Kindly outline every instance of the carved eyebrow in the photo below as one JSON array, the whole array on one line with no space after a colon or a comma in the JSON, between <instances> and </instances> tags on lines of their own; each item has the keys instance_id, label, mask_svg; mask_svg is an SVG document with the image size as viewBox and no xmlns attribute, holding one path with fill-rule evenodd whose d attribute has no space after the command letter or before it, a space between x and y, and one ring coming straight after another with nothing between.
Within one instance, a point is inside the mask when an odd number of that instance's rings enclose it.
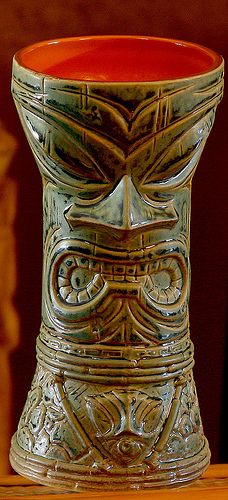
<instances>
[{"instance_id":1,"label":"carved eyebrow","mask_svg":"<svg viewBox=\"0 0 228 500\"><path fill-rule=\"evenodd\" d=\"M69 171L70 170L73 177L78 176L81 180L85 179L89 183L89 178L94 180L95 182L102 181L109 183L109 180L101 168L91 155L83 148L83 144L77 141L76 136L70 134L68 130L64 129L65 121L68 122L68 127L70 126L69 121L65 119L61 113L51 112L45 116L40 112L34 113L30 106L22 106L23 110L23 119L25 123L25 126L29 128L33 139L33 143L36 144L39 149L44 149L47 155L55 162L61 161ZM77 131L83 135L83 130Z\"/></svg>"},{"instance_id":2,"label":"carved eyebrow","mask_svg":"<svg viewBox=\"0 0 228 500\"><path fill-rule=\"evenodd\" d=\"M112 138L104 128L97 127L83 121L83 109L81 118L69 114L69 109L65 113L64 109L54 106L54 102L42 102L46 96L31 92L26 104L23 97L24 89L20 89L17 98L24 110L33 114L33 109L36 109L36 119L45 120L46 129L49 127L65 139L51 144L51 152L57 155L54 161L64 162L70 176L77 177L82 180L85 176L106 182L112 181L120 165L127 165L127 171L131 170L130 166L141 161L141 171L138 177L140 183L149 183L150 176L159 171L166 165L166 170L169 171L169 166L165 161L172 142L176 142L187 133L186 129L193 121L193 125L198 122L200 116L209 110L218 102L221 93L220 82L216 83L212 82L207 88L200 88L197 83L189 86L189 91L193 99L192 109L186 111L183 117L183 111L175 108L176 98L187 87L181 84L180 88L173 91L167 87L156 87L156 91L152 97L144 97L131 111L114 96L117 102L111 100L110 96L97 96L96 92L85 94L73 91L73 94L80 94L82 99L97 101L102 103L110 113L114 113L116 130L118 134L113 133ZM132 134L133 129L139 126L138 120L142 120L146 119L146 132L136 140ZM149 129L147 118L156 107L156 114L153 118L154 130ZM99 163L92 157L92 152L94 143L101 159ZM165 143L163 148L157 146L170 132L170 140ZM152 160L143 166L145 149ZM124 124L125 133L121 142L118 138L121 133L121 123ZM65 143L67 147L60 146L60 142ZM50 151L50 145L47 140L46 145ZM179 130L184 124L184 130ZM87 155L89 148L91 156ZM53 89L58 93L60 89ZM85 143L85 152L82 144ZM74 154L70 153L74 150Z\"/></svg>"},{"instance_id":3,"label":"carved eyebrow","mask_svg":"<svg viewBox=\"0 0 228 500\"><path fill-rule=\"evenodd\" d=\"M184 121L185 126L183 130L183 120L175 124L176 133L169 137L169 127L163 131L160 137L154 138L154 142L151 154L151 162L143 169L142 167L141 173L138 177L139 183L145 185L155 181L159 182L159 176L161 180L160 182L167 180L182 171L180 170L186 166L186 162L190 162L194 155L201 151L213 124L214 112L211 107L202 116L202 112L200 111L188 115ZM164 145L161 149L161 142L164 141Z\"/></svg>"}]
</instances>

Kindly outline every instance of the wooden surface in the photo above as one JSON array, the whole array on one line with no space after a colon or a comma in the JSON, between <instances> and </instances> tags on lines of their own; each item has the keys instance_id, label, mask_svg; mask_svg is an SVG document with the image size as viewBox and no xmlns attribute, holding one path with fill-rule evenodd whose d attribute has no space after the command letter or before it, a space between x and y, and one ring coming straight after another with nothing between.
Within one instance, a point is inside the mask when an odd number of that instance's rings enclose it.
<instances>
[{"instance_id":1,"label":"wooden surface","mask_svg":"<svg viewBox=\"0 0 228 500\"><path fill-rule=\"evenodd\" d=\"M0 457L0 474L6 474L10 471L10 467L8 459L10 440L12 433L11 423L12 419L12 376L10 368L10 353L17 347L18 341L19 328L18 315L13 300L16 287L16 253L15 246L14 225L16 212L17 188L15 180L9 177L8 173L13 156L17 148L17 142L15 138L5 130L0 120L0 267L2 272L0 274L0 382Z\"/></svg>"},{"instance_id":2,"label":"wooden surface","mask_svg":"<svg viewBox=\"0 0 228 500\"><path fill-rule=\"evenodd\" d=\"M43 486L37 485L17 475L7 476L0 476L0 498L18 500L24 499L29 500L81 500L95 500L102 496L102 500L148 500L152 499L165 500L186 500L190 499L199 500L228 500L228 465L211 465L202 478L191 485L186 487L164 490L153 490L141 492L107 492L84 493L62 492Z\"/></svg>"},{"instance_id":3,"label":"wooden surface","mask_svg":"<svg viewBox=\"0 0 228 500\"><path fill-rule=\"evenodd\" d=\"M40 306L42 251L42 234L41 183L38 170L19 122L10 92L10 84L12 57L17 50L36 41L67 36L126 34L150 35L177 38L203 44L223 54L228 62L228 0L195 0L191 2L180 0L126 0L122 1L110 0L56 0L52 2L43 0L1 0L1 54L1 80L0 115L9 131L16 136L19 146L11 171L18 184L18 200L16 226L17 243L18 283L15 297L21 323L19 348L12 356L12 368L14 407L13 421L16 429L35 368L35 339L40 327ZM224 358L227 323L227 233L226 226L227 202L227 128L225 121L228 114L228 86L226 82L226 94L218 110L213 130L208 140L193 183L191 242L191 332L196 354L195 377L204 429L210 445L213 462L219 462L220 435L228 461L228 412L221 407L226 398L222 398L224 367ZM220 429L221 415L224 420L224 431Z\"/></svg>"}]
</instances>

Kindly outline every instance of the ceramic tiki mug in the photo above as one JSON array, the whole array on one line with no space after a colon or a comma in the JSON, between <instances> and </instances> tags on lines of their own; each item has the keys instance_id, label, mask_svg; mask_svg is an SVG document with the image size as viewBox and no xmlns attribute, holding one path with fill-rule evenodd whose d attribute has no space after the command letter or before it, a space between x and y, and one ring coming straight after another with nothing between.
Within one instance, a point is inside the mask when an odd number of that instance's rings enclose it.
<instances>
[{"instance_id":1,"label":"ceramic tiki mug","mask_svg":"<svg viewBox=\"0 0 228 500\"><path fill-rule=\"evenodd\" d=\"M37 342L37 368L11 449L11 462L16 471L42 483L72 489L134 489L181 484L197 478L208 465L210 453L203 431L192 371L194 363L192 343L189 336L188 304L189 294L189 231L191 184L193 175L214 120L216 107L221 98L223 85L223 59L211 50L191 43L146 37L84 37L43 42L22 50L14 57L13 76L13 94L20 118L43 179L44 244L42 323Z\"/></svg>"}]
</instances>

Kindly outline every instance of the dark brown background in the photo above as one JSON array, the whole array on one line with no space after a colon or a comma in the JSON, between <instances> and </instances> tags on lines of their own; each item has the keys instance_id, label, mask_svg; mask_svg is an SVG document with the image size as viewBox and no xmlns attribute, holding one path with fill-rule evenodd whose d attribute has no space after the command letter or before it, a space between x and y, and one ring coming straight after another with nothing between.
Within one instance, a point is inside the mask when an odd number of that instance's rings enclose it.
<instances>
[{"instance_id":1,"label":"dark brown background","mask_svg":"<svg viewBox=\"0 0 228 500\"><path fill-rule=\"evenodd\" d=\"M20 414L35 367L35 339L39 329L40 315L42 234L41 207L41 184L38 171L24 137L10 94L11 59L17 49L39 40L68 36L100 34L135 34L179 38L203 44L223 54L225 58L228 51L228 0L54 0L1 0L0 63L1 71L0 86L0 117L6 126L18 139L20 145L9 174L17 180L19 192L16 226L18 283L15 301L21 319L20 346L12 357L14 408L14 427ZM196 367L195 374L205 432L210 442L213 462L228 461L226 420L227 416L223 402L227 391L225 367L225 339L227 319L227 256L226 242L227 230L227 152L228 139L226 118L228 113L226 96L218 110L215 125L207 144L193 183L191 242L192 284L191 289L191 333L195 346ZM0 271L7 274L7 255L6 268Z\"/></svg>"}]
</instances>

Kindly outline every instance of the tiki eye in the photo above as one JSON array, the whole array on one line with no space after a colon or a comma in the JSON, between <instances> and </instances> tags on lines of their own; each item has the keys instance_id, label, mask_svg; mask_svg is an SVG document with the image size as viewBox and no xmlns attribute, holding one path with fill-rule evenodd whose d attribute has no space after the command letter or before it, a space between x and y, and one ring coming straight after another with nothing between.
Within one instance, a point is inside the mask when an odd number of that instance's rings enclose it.
<instances>
[{"instance_id":1,"label":"tiki eye","mask_svg":"<svg viewBox=\"0 0 228 500\"><path fill-rule=\"evenodd\" d=\"M94 161L82 147L81 145L77 143L74 139L70 140L66 134L62 135L61 130L54 129L50 132L52 132L49 139L50 143L49 147L50 155L56 162L60 162L66 171L68 173L74 177L77 181L81 180L83 184L88 184L105 181L104 177L98 166Z\"/></svg>"},{"instance_id":2,"label":"tiki eye","mask_svg":"<svg viewBox=\"0 0 228 500\"><path fill-rule=\"evenodd\" d=\"M78 182L76 187L75 185L75 191L77 194L77 204L80 205L85 205L97 203L101 198L102 200L110 188L110 184L103 181L97 182L99 181L94 181L90 183L88 182L86 185Z\"/></svg>"},{"instance_id":3,"label":"tiki eye","mask_svg":"<svg viewBox=\"0 0 228 500\"><path fill-rule=\"evenodd\" d=\"M100 274L96 273L92 270L89 269L89 262L86 258L69 255L63 259L58 271L57 282L57 287L59 296L63 301L73 305L79 303L86 302L93 298L103 286L103 282Z\"/></svg>"},{"instance_id":4,"label":"tiki eye","mask_svg":"<svg viewBox=\"0 0 228 500\"><path fill-rule=\"evenodd\" d=\"M214 115L212 111L206 114L202 119L192 124L187 121L185 125L177 125L170 137L168 131L164 131L164 137L157 138L157 148L154 152L155 160L141 181L142 191L149 196L157 191L174 188L187 182L190 178L198 162L208 135L212 126Z\"/></svg>"},{"instance_id":5,"label":"tiki eye","mask_svg":"<svg viewBox=\"0 0 228 500\"><path fill-rule=\"evenodd\" d=\"M32 111L22 108L22 116L25 128L30 130L30 145L42 164L43 152L45 153L45 168L49 170L62 180L63 171L67 182L75 187L75 184L85 188L88 184L90 191L92 183L102 185L107 184L107 180L100 167L94 159L83 147L79 140L81 132L77 127L76 123L72 121L71 125L72 129L72 135L67 132L69 126L66 122L65 116L59 110L58 113L50 108L46 109L44 114L36 116Z\"/></svg>"}]
</instances>

